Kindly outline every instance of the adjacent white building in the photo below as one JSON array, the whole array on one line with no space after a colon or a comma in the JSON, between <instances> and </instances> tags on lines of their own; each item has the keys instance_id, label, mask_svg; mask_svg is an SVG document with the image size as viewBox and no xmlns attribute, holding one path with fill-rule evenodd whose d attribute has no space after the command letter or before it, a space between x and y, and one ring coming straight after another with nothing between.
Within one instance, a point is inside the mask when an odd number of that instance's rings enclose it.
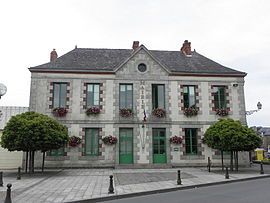
<instances>
[{"instance_id":1,"label":"adjacent white building","mask_svg":"<svg viewBox=\"0 0 270 203\"><path fill-rule=\"evenodd\" d=\"M22 162L23 154L22 152L11 152L6 149L1 148L1 145L0 147L0 169L12 169L17 168L22 166ZM28 111L30 109L27 107L7 106L0 106L0 137L1 139L2 132L5 126L11 117Z\"/></svg>"}]
</instances>

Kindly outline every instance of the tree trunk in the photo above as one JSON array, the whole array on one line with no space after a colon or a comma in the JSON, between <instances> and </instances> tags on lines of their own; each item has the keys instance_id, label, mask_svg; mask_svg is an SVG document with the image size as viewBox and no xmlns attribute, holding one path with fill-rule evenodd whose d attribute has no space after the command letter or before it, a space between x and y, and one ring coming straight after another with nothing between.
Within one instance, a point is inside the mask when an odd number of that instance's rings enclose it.
<instances>
[{"instance_id":1,"label":"tree trunk","mask_svg":"<svg viewBox=\"0 0 270 203\"><path fill-rule=\"evenodd\" d=\"M32 151L29 151L29 173L32 173Z\"/></svg>"},{"instance_id":2,"label":"tree trunk","mask_svg":"<svg viewBox=\"0 0 270 203\"><path fill-rule=\"evenodd\" d=\"M230 170L233 171L233 151L231 149L231 153L230 166Z\"/></svg>"},{"instance_id":3,"label":"tree trunk","mask_svg":"<svg viewBox=\"0 0 270 203\"><path fill-rule=\"evenodd\" d=\"M222 171L224 171L224 163L223 150L221 150L221 155L222 167Z\"/></svg>"},{"instance_id":4,"label":"tree trunk","mask_svg":"<svg viewBox=\"0 0 270 203\"><path fill-rule=\"evenodd\" d=\"M238 151L236 151L236 170L237 172L239 168L238 159Z\"/></svg>"},{"instance_id":5,"label":"tree trunk","mask_svg":"<svg viewBox=\"0 0 270 203\"><path fill-rule=\"evenodd\" d=\"M29 152L27 150L26 152L26 156L25 169L25 173L27 173L28 169L28 156Z\"/></svg>"},{"instance_id":6,"label":"tree trunk","mask_svg":"<svg viewBox=\"0 0 270 203\"><path fill-rule=\"evenodd\" d=\"M44 172L44 168L45 158L45 154L46 152L44 150L43 154L42 167L42 172Z\"/></svg>"},{"instance_id":7,"label":"tree trunk","mask_svg":"<svg viewBox=\"0 0 270 203\"><path fill-rule=\"evenodd\" d=\"M34 173L34 157L35 151L32 151L32 173Z\"/></svg>"},{"instance_id":8,"label":"tree trunk","mask_svg":"<svg viewBox=\"0 0 270 203\"><path fill-rule=\"evenodd\" d=\"M249 151L249 164L251 168L252 159L251 156L251 151Z\"/></svg>"}]
</instances>

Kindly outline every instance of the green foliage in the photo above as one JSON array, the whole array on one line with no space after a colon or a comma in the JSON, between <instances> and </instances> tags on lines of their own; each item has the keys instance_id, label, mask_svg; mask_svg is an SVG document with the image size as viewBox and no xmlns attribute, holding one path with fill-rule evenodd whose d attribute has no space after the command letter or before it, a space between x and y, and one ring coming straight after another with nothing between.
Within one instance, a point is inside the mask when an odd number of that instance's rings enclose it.
<instances>
[{"instance_id":1,"label":"green foliage","mask_svg":"<svg viewBox=\"0 0 270 203\"><path fill-rule=\"evenodd\" d=\"M7 149L10 151L36 151L38 150L45 151L53 149L57 149L63 147L64 143L68 141L68 137L67 128L54 119L48 116L34 112L27 112L12 117L4 128L0 143L2 147Z\"/></svg>"},{"instance_id":2,"label":"green foliage","mask_svg":"<svg viewBox=\"0 0 270 203\"><path fill-rule=\"evenodd\" d=\"M241 121L236 121L232 119L221 119L213 125L209 127L205 133L204 138L204 143L206 143L209 147L223 151L249 151L254 149L260 146L261 144L261 138L251 129L246 126L244 126L239 122Z\"/></svg>"}]
</instances>

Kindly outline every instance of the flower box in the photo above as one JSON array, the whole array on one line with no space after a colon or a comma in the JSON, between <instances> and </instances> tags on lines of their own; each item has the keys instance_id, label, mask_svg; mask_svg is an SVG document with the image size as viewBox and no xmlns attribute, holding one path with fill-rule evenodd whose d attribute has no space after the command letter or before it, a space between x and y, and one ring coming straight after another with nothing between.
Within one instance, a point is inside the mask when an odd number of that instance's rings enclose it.
<instances>
[{"instance_id":1,"label":"flower box","mask_svg":"<svg viewBox=\"0 0 270 203\"><path fill-rule=\"evenodd\" d=\"M79 146L77 145L81 144L81 138L75 136L71 136L69 139L69 146L74 147Z\"/></svg>"},{"instance_id":2,"label":"flower box","mask_svg":"<svg viewBox=\"0 0 270 203\"><path fill-rule=\"evenodd\" d=\"M182 136L178 136L174 135L176 136L170 137L170 143L175 144L181 144L183 140Z\"/></svg>"},{"instance_id":3,"label":"flower box","mask_svg":"<svg viewBox=\"0 0 270 203\"><path fill-rule=\"evenodd\" d=\"M96 115L100 113L100 108L96 106L91 106L93 107L88 108L85 113L88 115L86 116L95 115Z\"/></svg>"},{"instance_id":4,"label":"flower box","mask_svg":"<svg viewBox=\"0 0 270 203\"><path fill-rule=\"evenodd\" d=\"M197 107L193 106L192 107L184 108L184 115L188 117L195 116L198 114L199 109Z\"/></svg>"},{"instance_id":5,"label":"flower box","mask_svg":"<svg viewBox=\"0 0 270 203\"><path fill-rule=\"evenodd\" d=\"M160 108L155 108L157 109L153 109L152 114L153 115L156 117L161 118L165 117L166 115L166 111L164 109Z\"/></svg>"},{"instance_id":6,"label":"flower box","mask_svg":"<svg viewBox=\"0 0 270 203\"><path fill-rule=\"evenodd\" d=\"M112 145L117 143L117 138L115 136L109 135L110 136L106 136L102 138L103 143L107 145Z\"/></svg>"},{"instance_id":7,"label":"flower box","mask_svg":"<svg viewBox=\"0 0 270 203\"><path fill-rule=\"evenodd\" d=\"M133 114L133 113L132 109L124 108L123 108L119 110L119 113L121 117L126 117L127 118L132 116Z\"/></svg>"},{"instance_id":8,"label":"flower box","mask_svg":"<svg viewBox=\"0 0 270 203\"><path fill-rule=\"evenodd\" d=\"M56 107L58 108L54 108L52 112L53 112L54 115L59 117L63 117L67 114L68 110L66 108L62 107Z\"/></svg>"},{"instance_id":9,"label":"flower box","mask_svg":"<svg viewBox=\"0 0 270 203\"><path fill-rule=\"evenodd\" d=\"M222 116L227 116L229 112L229 110L225 108L221 108L223 109L217 109L215 110L217 115Z\"/></svg>"}]
</instances>

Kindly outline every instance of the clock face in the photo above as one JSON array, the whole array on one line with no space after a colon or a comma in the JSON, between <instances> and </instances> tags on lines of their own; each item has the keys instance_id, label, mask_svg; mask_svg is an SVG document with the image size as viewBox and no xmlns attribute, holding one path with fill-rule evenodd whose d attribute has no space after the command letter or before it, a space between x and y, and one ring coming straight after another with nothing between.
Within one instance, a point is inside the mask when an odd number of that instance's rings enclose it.
<instances>
[{"instance_id":1,"label":"clock face","mask_svg":"<svg viewBox=\"0 0 270 203\"><path fill-rule=\"evenodd\" d=\"M7 88L4 84L0 83L0 96L2 96L6 94L7 90Z\"/></svg>"}]
</instances>

